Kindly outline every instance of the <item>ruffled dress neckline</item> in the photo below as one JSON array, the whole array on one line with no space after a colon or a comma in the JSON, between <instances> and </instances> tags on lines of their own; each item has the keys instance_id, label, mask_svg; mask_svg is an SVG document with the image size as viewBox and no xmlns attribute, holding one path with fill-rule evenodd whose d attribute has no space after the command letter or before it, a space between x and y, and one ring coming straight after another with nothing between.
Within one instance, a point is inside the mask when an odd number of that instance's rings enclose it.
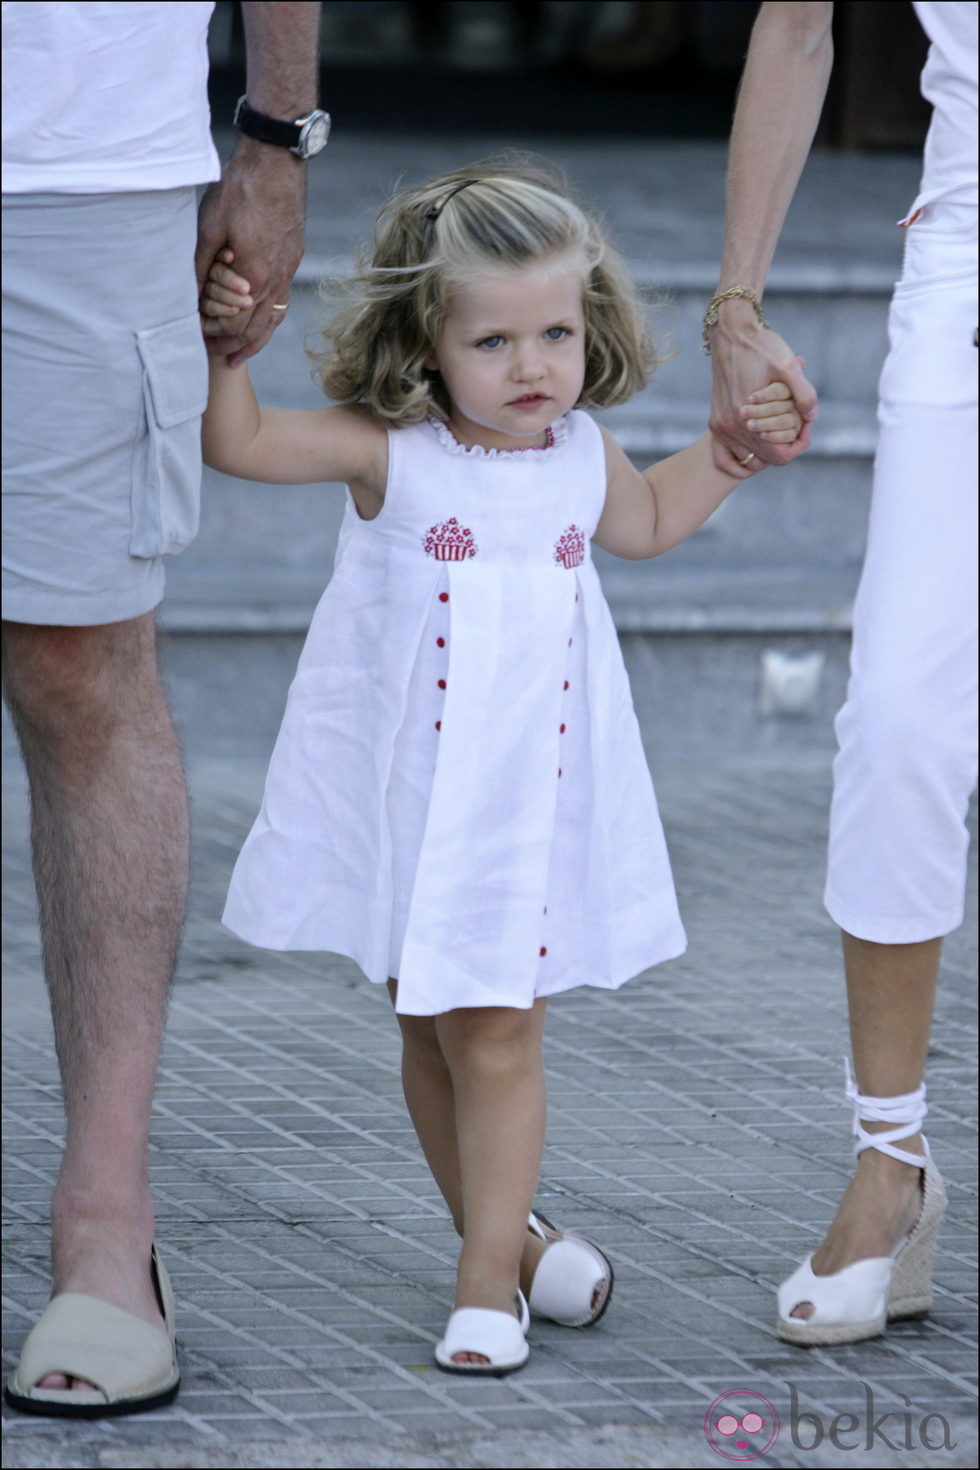
<instances>
[{"instance_id":1,"label":"ruffled dress neckline","mask_svg":"<svg viewBox=\"0 0 980 1470\"><path fill-rule=\"evenodd\" d=\"M567 417L563 416L549 425L546 431L546 443L541 446L520 446L512 448L487 448L477 445L468 447L461 444L445 421L430 413L426 421L433 430L440 445L449 453L468 457L472 459L491 459L543 455L552 450L564 447L568 437Z\"/></svg>"}]
</instances>

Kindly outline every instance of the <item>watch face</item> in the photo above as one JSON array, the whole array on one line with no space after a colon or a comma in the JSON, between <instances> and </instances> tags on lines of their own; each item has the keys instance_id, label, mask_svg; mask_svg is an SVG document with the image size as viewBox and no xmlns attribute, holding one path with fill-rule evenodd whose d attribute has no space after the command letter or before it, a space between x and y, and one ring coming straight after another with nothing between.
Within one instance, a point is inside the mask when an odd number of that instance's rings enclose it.
<instances>
[{"instance_id":1,"label":"watch face","mask_svg":"<svg viewBox=\"0 0 980 1470\"><path fill-rule=\"evenodd\" d=\"M329 137L330 129L330 119L328 115L321 112L311 117L301 130L300 149L303 157L310 157L318 153L325 147Z\"/></svg>"}]
</instances>

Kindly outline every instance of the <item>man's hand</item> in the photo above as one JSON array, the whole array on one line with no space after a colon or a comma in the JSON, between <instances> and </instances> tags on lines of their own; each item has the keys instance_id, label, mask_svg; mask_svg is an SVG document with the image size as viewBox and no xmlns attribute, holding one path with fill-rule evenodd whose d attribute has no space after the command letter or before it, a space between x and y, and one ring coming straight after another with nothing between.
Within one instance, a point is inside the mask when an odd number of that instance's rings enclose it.
<instances>
[{"instance_id":1,"label":"man's hand","mask_svg":"<svg viewBox=\"0 0 980 1470\"><path fill-rule=\"evenodd\" d=\"M715 466L727 472L753 453L766 465L786 465L810 446L810 423L818 416L817 394L803 373L803 359L795 356L786 342L770 329L762 328L752 312L731 310L738 303L727 303L711 333L713 388L709 425L714 438ZM787 384L803 423L798 435L790 444L773 443L748 426L754 392L773 381Z\"/></svg>"},{"instance_id":2,"label":"man's hand","mask_svg":"<svg viewBox=\"0 0 980 1470\"><path fill-rule=\"evenodd\" d=\"M218 183L211 185L203 197L199 213L198 240L195 261L199 293L203 292L211 265L223 249L231 249L238 272L250 283L252 309L227 318L208 318L204 328L209 352L225 356L235 367L260 351L285 313L271 308L288 303L291 281L303 255L306 177L306 166L287 150L243 138Z\"/></svg>"}]
</instances>

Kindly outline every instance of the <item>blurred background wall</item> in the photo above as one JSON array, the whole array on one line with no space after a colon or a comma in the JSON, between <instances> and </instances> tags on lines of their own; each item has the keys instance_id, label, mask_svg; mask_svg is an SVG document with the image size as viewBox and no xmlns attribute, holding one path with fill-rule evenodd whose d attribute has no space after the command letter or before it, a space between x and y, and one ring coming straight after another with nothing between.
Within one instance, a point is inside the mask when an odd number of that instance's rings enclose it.
<instances>
[{"instance_id":1,"label":"blurred background wall","mask_svg":"<svg viewBox=\"0 0 980 1470\"><path fill-rule=\"evenodd\" d=\"M353 131L510 132L515 134L719 138L727 136L739 74L758 5L754 0L326 0L322 23L322 100L341 126ZM842 148L915 148L923 139L928 114L915 85L927 49L909 0L842 0L835 13L836 68L819 141ZM215 122L228 117L240 89L245 50L238 0L219 0L211 30Z\"/></svg>"},{"instance_id":2,"label":"blurred background wall","mask_svg":"<svg viewBox=\"0 0 980 1470\"><path fill-rule=\"evenodd\" d=\"M701 314L715 287L722 243L727 135L756 3L441 0L327 0L323 7L321 100L335 120L329 148L310 168L307 249L281 329L251 366L261 400L275 406L317 407L323 400L303 351L328 312L319 284L345 273L381 202L401 180L419 180L506 147L535 150L556 162L601 212L646 299L664 361L647 390L601 417L640 467L691 443L706 428L711 364L700 352ZM787 219L766 292L767 315L805 360L823 405L810 452L785 470L753 478L683 546L652 564L595 555L622 641L651 755L829 753L846 678L850 609L864 547L878 376L886 352L886 305L902 261L900 219L915 196L926 116L916 86L926 47L908 0L844 0L835 7L837 63L820 134ZM171 559L161 620L174 703L190 752L267 754L311 612L329 576L345 496L340 486L250 486L206 469L201 534L185 555ZM220 0L211 26L213 119L220 153L233 150L232 113L246 82L240 6Z\"/></svg>"}]
</instances>

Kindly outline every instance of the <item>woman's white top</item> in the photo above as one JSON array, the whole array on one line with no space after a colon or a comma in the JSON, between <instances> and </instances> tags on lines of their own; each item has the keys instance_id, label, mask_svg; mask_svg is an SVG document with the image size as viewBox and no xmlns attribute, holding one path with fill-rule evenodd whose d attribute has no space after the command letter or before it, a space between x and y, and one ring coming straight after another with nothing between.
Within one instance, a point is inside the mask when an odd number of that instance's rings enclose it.
<instances>
[{"instance_id":1,"label":"woman's white top","mask_svg":"<svg viewBox=\"0 0 980 1470\"><path fill-rule=\"evenodd\" d=\"M923 173L918 194L904 223L909 223L918 210L938 201L976 206L978 201L977 175L978 77L978 7L974 0L915 0L914 8L931 44L921 78L921 93L934 109L924 149Z\"/></svg>"},{"instance_id":2,"label":"woman's white top","mask_svg":"<svg viewBox=\"0 0 980 1470\"><path fill-rule=\"evenodd\" d=\"M3 47L3 191L17 193L41 192L83 194L167 189L203 183L218 178L221 167L210 136L207 33L214 3L195 0L115 1L4 0L2 11Z\"/></svg>"},{"instance_id":3,"label":"woman's white top","mask_svg":"<svg viewBox=\"0 0 980 1470\"><path fill-rule=\"evenodd\" d=\"M382 513L366 522L348 505L334 575L314 615L269 770L262 808L235 868L223 921L238 935L266 948L334 951L354 958L373 983L398 978L398 1010L424 1016L460 1007L499 1005L527 1008L539 997L584 984L611 988L685 948L659 815L615 629L590 554L590 539L604 506L606 475L601 431L578 410L552 426L548 448L510 451L464 449L437 419L389 432L389 481Z\"/></svg>"}]
</instances>

